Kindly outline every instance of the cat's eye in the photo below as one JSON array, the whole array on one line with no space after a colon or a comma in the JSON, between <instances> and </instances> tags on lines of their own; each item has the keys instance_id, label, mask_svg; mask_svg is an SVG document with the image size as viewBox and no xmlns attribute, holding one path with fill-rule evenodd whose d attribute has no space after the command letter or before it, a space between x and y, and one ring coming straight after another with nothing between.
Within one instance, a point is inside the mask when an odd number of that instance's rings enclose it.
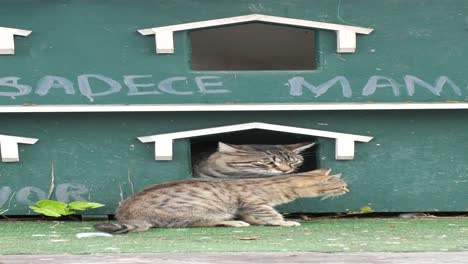
<instances>
[{"instance_id":1,"label":"cat's eye","mask_svg":"<svg viewBox=\"0 0 468 264\"><path fill-rule=\"evenodd\" d=\"M282 159L278 157L273 157L273 162L283 162L283 159Z\"/></svg>"},{"instance_id":2,"label":"cat's eye","mask_svg":"<svg viewBox=\"0 0 468 264\"><path fill-rule=\"evenodd\" d=\"M291 141L290 134L278 134L277 132L253 131L230 133L229 138L219 135L199 138L192 140L190 149L192 166L192 177L221 177L225 178L234 177L243 177L247 174L261 177L266 176L278 175L278 173L287 173L279 169L293 170L298 173L313 170L317 168L317 162L316 155L307 154L303 159L300 153L294 153L285 145ZM243 153L237 152L228 154L217 151L220 142L230 142L241 145L250 151ZM316 140L313 138L308 137L300 140L304 142L311 142ZM243 141L248 139L251 143L249 144ZM216 172L216 176L211 175ZM258 146L252 143L258 143Z\"/></svg>"}]
</instances>

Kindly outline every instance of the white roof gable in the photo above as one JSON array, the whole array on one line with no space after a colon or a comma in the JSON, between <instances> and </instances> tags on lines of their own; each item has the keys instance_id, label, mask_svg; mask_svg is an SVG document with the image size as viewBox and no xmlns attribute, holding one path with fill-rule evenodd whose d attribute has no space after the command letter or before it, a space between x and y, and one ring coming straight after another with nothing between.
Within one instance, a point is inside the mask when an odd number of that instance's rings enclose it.
<instances>
[{"instance_id":1,"label":"white roof gable","mask_svg":"<svg viewBox=\"0 0 468 264\"><path fill-rule=\"evenodd\" d=\"M18 162L19 160L18 144L20 143L25 144L34 144L39 140L34 138L19 137L7 135L0 135L0 152L2 160L2 162Z\"/></svg>"},{"instance_id":2,"label":"white roof gable","mask_svg":"<svg viewBox=\"0 0 468 264\"><path fill-rule=\"evenodd\" d=\"M232 17L188 23L166 26L150 28L138 30L142 35L155 35L156 47L156 53L160 53L169 54L174 53L173 32L201 28L234 24L257 21L286 25L337 31L337 52L342 53L351 53L355 52L356 46L356 34L370 34L374 29L344 25L305 20L257 14L248 15Z\"/></svg>"},{"instance_id":3,"label":"white roof gable","mask_svg":"<svg viewBox=\"0 0 468 264\"><path fill-rule=\"evenodd\" d=\"M247 130L254 129L260 129L298 134L322 137L337 139L336 140L335 158L339 160L350 160L354 158L354 142L369 142L372 138L372 137L326 131L288 126L278 125L256 122L242 124L218 127L171 133L138 137L139 140L144 143L155 142L155 160L172 160L173 155L172 144L175 139L188 138L200 136Z\"/></svg>"},{"instance_id":4,"label":"white roof gable","mask_svg":"<svg viewBox=\"0 0 468 264\"><path fill-rule=\"evenodd\" d=\"M32 31L19 29L14 28L0 27L0 54L13 54L15 53L14 40L14 35L24 36L28 36Z\"/></svg>"}]
</instances>

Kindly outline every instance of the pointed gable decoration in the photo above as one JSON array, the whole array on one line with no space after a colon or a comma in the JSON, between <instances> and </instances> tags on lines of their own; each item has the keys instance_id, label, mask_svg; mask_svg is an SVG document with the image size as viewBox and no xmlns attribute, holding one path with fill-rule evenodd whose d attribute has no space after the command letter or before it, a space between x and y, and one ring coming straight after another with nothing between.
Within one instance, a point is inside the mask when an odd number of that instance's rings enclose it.
<instances>
[{"instance_id":1,"label":"pointed gable decoration","mask_svg":"<svg viewBox=\"0 0 468 264\"><path fill-rule=\"evenodd\" d=\"M0 27L0 54L4 54L8 55L15 54L14 37L14 35L24 36L28 36L33 31L18 29L14 28Z\"/></svg>"},{"instance_id":2,"label":"pointed gable decoration","mask_svg":"<svg viewBox=\"0 0 468 264\"><path fill-rule=\"evenodd\" d=\"M34 144L39 140L34 138L19 137L7 135L1 135L0 133L0 149L1 161L4 162L17 162L20 160L19 156L18 145L19 143L26 144Z\"/></svg>"},{"instance_id":3,"label":"pointed gable decoration","mask_svg":"<svg viewBox=\"0 0 468 264\"><path fill-rule=\"evenodd\" d=\"M259 129L298 134L336 139L335 144L335 158L338 160L352 160L354 157L354 145L356 141L361 142L369 142L372 138L372 137L327 131L295 127L287 126L256 122L248 123L226 126L202 129L155 135L138 137L139 140L144 143L155 142L155 160L172 160L173 156L173 142L175 139L188 138L200 136L224 133L247 130L254 129Z\"/></svg>"},{"instance_id":4,"label":"pointed gable decoration","mask_svg":"<svg viewBox=\"0 0 468 264\"><path fill-rule=\"evenodd\" d=\"M329 30L335 31L337 35L337 53L354 53L356 48L356 34L367 34L372 33L373 29L345 25L320 22L306 20L256 14L210 20L188 23L166 26L150 28L138 30L142 35L155 35L156 49L156 53L165 54L170 54L174 53L174 46L173 33L177 31L181 31L202 28L250 22L263 22L309 28Z\"/></svg>"}]
</instances>

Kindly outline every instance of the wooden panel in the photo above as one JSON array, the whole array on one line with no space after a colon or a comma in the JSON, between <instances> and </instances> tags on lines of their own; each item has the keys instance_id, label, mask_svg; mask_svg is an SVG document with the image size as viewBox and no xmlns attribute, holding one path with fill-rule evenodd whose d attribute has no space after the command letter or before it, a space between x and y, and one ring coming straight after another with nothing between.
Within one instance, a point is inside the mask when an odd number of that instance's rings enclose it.
<instances>
[{"instance_id":1,"label":"wooden panel","mask_svg":"<svg viewBox=\"0 0 468 264\"><path fill-rule=\"evenodd\" d=\"M0 163L0 209L9 208L8 214L28 214L27 204L48 196L50 187L55 185L51 198L66 201L85 199L108 205L91 213L111 214L121 199L150 184L190 178L190 143L188 139L175 140L172 161L154 161L154 145L140 143L135 137L252 122L262 122L375 137L371 142L355 144L355 160L335 161L335 139L320 139L317 157L319 165L341 173L350 184L351 193L333 200L305 199L283 207L282 211L327 212L356 211L367 204L377 211L467 211L466 199L468 163L465 153L467 138L467 110L361 111L325 111L338 103L346 103L342 109L356 109L352 103L396 102L445 103L468 101L466 65L468 36L464 27L466 23L462 10L468 8L468 1L453 0L448 3L429 0L403 2L399 0L371 1L339 1L317 0L311 9L310 1L298 0L293 3L278 0L249 2L241 1L147 1L135 3L122 0L47 1L47 9L42 2L30 0L4 0L0 10L1 26L34 30L34 34L15 43L16 56L0 56L0 106L37 106L37 111L53 111L41 105L69 105L58 109L73 112L75 103L92 107L99 105L128 104L149 105L149 108L131 108L140 110L163 109L157 104L167 104L165 109L178 107L172 104L191 104L183 112L109 113L55 113L0 114L1 134L33 136L42 142L32 146L19 145L20 163ZM249 14L253 12L301 19L362 26L376 29L370 36L357 36L357 51L352 54L336 54L336 33L328 31L317 31L318 69L313 71L286 71L236 72L194 71L190 69L190 45L187 32L174 33L176 54L160 56L154 54L154 38L137 35L136 29ZM291 111L302 106L288 105L289 112L273 111L276 105L262 106L251 112L242 112L239 103L309 103L304 109L320 109L324 111ZM188 112L202 103L210 112ZM380 105L381 109L402 108L402 104L394 105ZM107 111L109 108L95 107L87 110ZM222 112L212 104L225 106ZM325 105L312 105L317 102L329 103Z\"/></svg>"},{"instance_id":2,"label":"wooden panel","mask_svg":"<svg viewBox=\"0 0 468 264\"><path fill-rule=\"evenodd\" d=\"M465 22L460 12L468 7L468 1L452 0L449 4L425 0L401 4L400 0L370 1L338 1L316 0L312 8L307 0L295 1L293 8L288 1L273 0L251 3L225 0L215 1L150 1L130 4L125 0L78 1L65 4L57 0L47 1L47 8L43 8L43 3L31 0L13 1L2 1L1 26L29 29L35 31L28 38L16 41L16 55L0 57L0 105L47 104L150 104L187 103L287 103L323 102L440 102L468 100L468 92L464 88L468 82L464 67L468 51L463 44L468 41L463 26ZM336 54L337 35L332 31L317 31L318 69L313 71L269 71L257 72L221 71L191 71L190 66L190 44L187 31L174 33L176 54L159 56L154 53L154 38L139 35L136 29L250 14L259 13L267 15L375 28L371 35L357 35L357 48L354 54Z\"/></svg>"},{"instance_id":3,"label":"wooden panel","mask_svg":"<svg viewBox=\"0 0 468 264\"><path fill-rule=\"evenodd\" d=\"M345 112L255 112L230 114L221 112L203 113L148 113L46 114L13 114L0 117L0 126L7 134L35 135L42 144L19 145L22 160L18 163L0 163L0 208L10 208L9 214L27 214L27 203L47 196L52 182L52 166L55 174L54 191L51 198L60 200L87 199L107 205L88 213L112 213L122 197L128 197L131 193L151 184L191 177L190 152L190 141L182 139L174 141L173 161L154 161L154 144L143 144L135 138L140 135L197 129L218 125L229 125L255 120L271 123L275 122L290 126L299 124L307 128L373 136L373 140L367 143L356 143L354 161L335 161L335 139L318 138L317 159L319 166L332 168L334 173L342 173L344 179L349 182L350 193L334 199L305 199L280 208L284 211L326 212L357 211L363 206L370 205L375 211L466 211L466 191L468 187L468 161L465 154L465 147L468 141L466 119L468 115L467 110L447 111L391 111L371 112L367 111ZM247 142L260 142L262 133L242 134Z\"/></svg>"}]
</instances>

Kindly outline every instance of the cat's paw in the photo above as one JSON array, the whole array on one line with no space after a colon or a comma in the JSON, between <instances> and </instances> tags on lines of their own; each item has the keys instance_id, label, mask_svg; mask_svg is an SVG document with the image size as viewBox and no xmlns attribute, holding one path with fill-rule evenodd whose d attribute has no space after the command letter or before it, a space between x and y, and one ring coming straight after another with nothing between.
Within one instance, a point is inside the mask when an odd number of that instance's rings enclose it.
<instances>
[{"instance_id":1,"label":"cat's paw","mask_svg":"<svg viewBox=\"0 0 468 264\"><path fill-rule=\"evenodd\" d=\"M280 226L298 226L302 225L298 222L292 221L284 221L278 224Z\"/></svg>"},{"instance_id":2,"label":"cat's paw","mask_svg":"<svg viewBox=\"0 0 468 264\"><path fill-rule=\"evenodd\" d=\"M246 222L242 221L225 221L224 224L225 226L238 227L243 227L250 226L250 224Z\"/></svg>"}]
</instances>

